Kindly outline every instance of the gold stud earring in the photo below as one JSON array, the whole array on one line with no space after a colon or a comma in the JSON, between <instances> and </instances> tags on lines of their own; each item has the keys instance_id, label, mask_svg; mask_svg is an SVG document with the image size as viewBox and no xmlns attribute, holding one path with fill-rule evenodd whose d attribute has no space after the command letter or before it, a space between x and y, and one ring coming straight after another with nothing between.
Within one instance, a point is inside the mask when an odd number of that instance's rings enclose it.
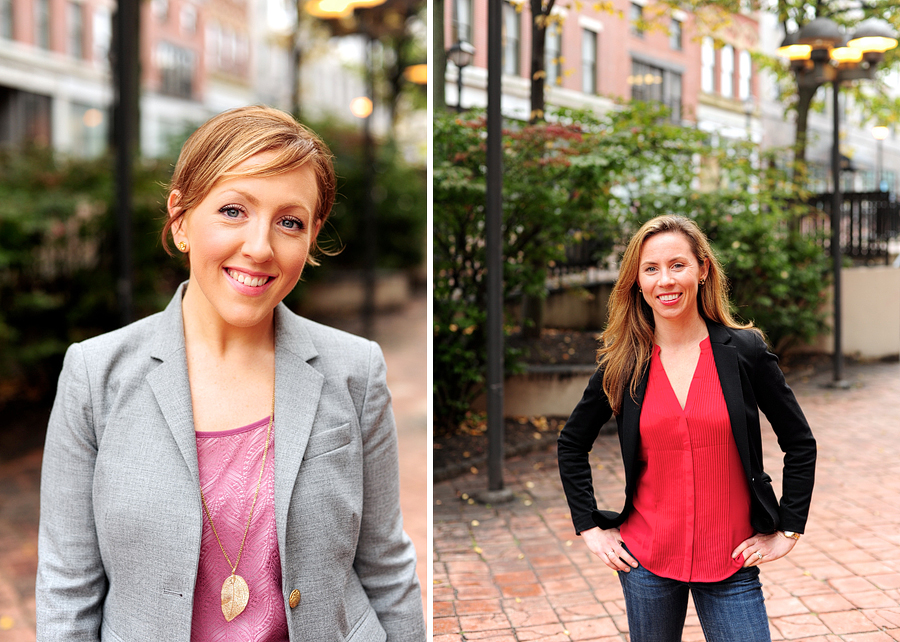
<instances>
[{"instance_id":1,"label":"gold stud earring","mask_svg":"<svg viewBox=\"0 0 900 642\"><path fill-rule=\"evenodd\" d=\"M183 253L187 251L187 244L183 241L178 243L178 249Z\"/></svg>"},{"instance_id":2,"label":"gold stud earring","mask_svg":"<svg viewBox=\"0 0 900 642\"><path fill-rule=\"evenodd\" d=\"M703 286L705 283L705 279L700 279L699 284L701 286Z\"/></svg>"},{"instance_id":3,"label":"gold stud earring","mask_svg":"<svg viewBox=\"0 0 900 642\"><path fill-rule=\"evenodd\" d=\"M638 292L641 293L642 293L642 290L639 286Z\"/></svg>"}]
</instances>

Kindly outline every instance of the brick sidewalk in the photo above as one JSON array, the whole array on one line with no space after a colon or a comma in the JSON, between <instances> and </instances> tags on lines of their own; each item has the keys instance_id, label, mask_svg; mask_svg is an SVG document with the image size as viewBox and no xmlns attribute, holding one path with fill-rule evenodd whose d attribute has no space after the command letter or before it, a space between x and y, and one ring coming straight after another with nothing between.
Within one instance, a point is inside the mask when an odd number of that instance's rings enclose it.
<instances>
[{"instance_id":1,"label":"brick sidewalk","mask_svg":"<svg viewBox=\"0 0 900 642\"><path fill-rule=\"evenodd\" d=\"M900 364L874 364L848 367L847 378L855 383L851 390L835 391L820 386L831 377L825 372L807 381L791 381L818 441L817 482L806 535L788 556L760 568L773 640L799 640L803 642L900 642ZM629 639L621 589L616 575L590 554L573 529L559 478L554 451L506 461L505 482L516 498L509 504L490 508L476 503L468 496L487 487L486 470L437 484L434 488L434 642L470 640L512 641L620 641ZM615 432L602 433L591 456L598 504L620 507L624 497L624 476ZM767 423L763 428L766 469L780 485L781 452ZM704 640L699 622L691 606L683 641Z\"/></svg>"},{"instance_id":2,"label":"brick sidewalk","mask_svg":"<svg viewBox=\"0 0 900 642\"><path fill-rule=\"evenodd\" d=\"M392 392L400 446L401 497L405 529L413 540L418 553L418 573L423 589L426 585L427 553L427 425L427 369L425 349L428 329L426 322L427 301L420 296L404 309L377 317L374 329L376 339L381 343L388 367L388 382ZM34 642L34 589L37 558L37 541L41 450L35 450L22 457L0 465L0 642Z\"/></svg>"}]
</instances>

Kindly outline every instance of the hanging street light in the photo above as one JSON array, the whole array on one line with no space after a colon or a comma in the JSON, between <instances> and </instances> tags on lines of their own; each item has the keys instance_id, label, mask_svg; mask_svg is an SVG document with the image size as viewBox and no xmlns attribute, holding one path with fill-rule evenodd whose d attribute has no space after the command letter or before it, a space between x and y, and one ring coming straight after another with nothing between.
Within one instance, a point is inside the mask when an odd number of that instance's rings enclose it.
<instances>
[{"instance_id":1,"label":"hanging street light","mask_svg":"<svg viewBox=\"0 0 900 642\"><path fill-rule=\"evenodd\" d=\"M875 19L864 20L848 38L835 22L827 18L816 18L796 32L787 34L777 54L789 59L799 87L815 89L826 83L832 83L833 115L832 173L834 187L831 208L831 252L833 263L834 299L833 326L834 340L833 387L842 388L850 387L843 377L841 306L841 222L842 199L840 181L839 120L839 92L841 83L853 80L874 79L877 67L884 57L884 53L898 46L896 34L882 21Z\"/></svg>"},{"instance_id":2,"label":"hanging street light","mask_svg":"<svg viewBox=\"0 0 900 642\"><path fill-rule=\"evenodd\" d=\"M461 113L462 109L462 102L461 98L463 85L462 76L463 69L471 64L474 58L475 52L475 47L471 44L465 41L457 41L446 53L448 58L457 68L457 113Z\"/></svg>"}]
</instances>

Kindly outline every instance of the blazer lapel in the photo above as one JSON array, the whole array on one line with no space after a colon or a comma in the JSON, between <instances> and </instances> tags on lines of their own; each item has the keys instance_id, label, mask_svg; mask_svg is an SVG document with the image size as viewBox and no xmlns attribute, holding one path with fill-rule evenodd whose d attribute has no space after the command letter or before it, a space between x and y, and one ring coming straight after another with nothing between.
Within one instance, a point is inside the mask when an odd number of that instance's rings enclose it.
<instances>
[{"instance_id":1,"label":"blazer lapel","mask_svg":"<svg viewBox=\"0 0 900 642\"><path fill-rule=\"evenodd\" d=\"M636 391L635 399L632 399L628 386L624 392L623 398L621 447L626 476L626 480L634 479L634 464L637 460L637 452L640 434L640 419L641 409L648 381L650 364L647 363Z\"/></svg>"},{"instance_id":2,"label":"blazer lapel","mask_svg":"<svg viewBox=\"0 0 900 642\"><path fill-rule=\"evenodd\" d=\"M274 493L275 515L280 550L286 550L286 532L287 516L295 483L315 418L325 377L309 363L318 353L303 319L291 313L282 303L275 309L275 376L275 420L273 428L275 436L275 448L274 452L276 473Z\"/></svg>"},{"instance_id":3,"label":"blazer lapel","mask_svg":"<svg viewBox=\"0 0 900 642\"><path fill-rule=\"evenodd\" d=\"M716 323L707 321L708 328L712 350L720 384L727 408L733 434L743 466L749 478L750 474L750 462L749 457L750 449L738 361L738 354L736 346L731 345L731 337L724 327Z\"/></svg>"},{"instance_id":4,"label":"blazer lapel","mask_svg":"<svg viewBox=\"0 0 900 642\"><path fill-rule=\"evenodd\" d=\"M190 388L187 368L181 305L185 284L182 284L167 307L162 313L161 321L150 343L150 356L161 363L147 375L147 379L167 424L191 474L196 482L195 488L199 488L199 473Z\"/></svg>"}]
</instances>

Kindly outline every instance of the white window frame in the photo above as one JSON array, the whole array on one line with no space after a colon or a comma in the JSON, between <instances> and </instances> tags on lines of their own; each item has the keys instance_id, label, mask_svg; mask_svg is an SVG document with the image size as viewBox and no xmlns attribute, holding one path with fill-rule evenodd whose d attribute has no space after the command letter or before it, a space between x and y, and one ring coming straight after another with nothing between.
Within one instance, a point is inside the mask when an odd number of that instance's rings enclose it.
<instances>
[{"instance_id":1,"label":"white window frame","mask_svg":"<svg viewBox=\"0 0 900 642\"><path fill-rule=\"evenodd\" d=\"M733 46L729 45L724 45L720 51L720 93L723 97L730 98L734 98L734 63L735 59Z\"/></svg>"},{"instance_id":2,"label":"white window frame","mask_svg":"<svg viewBox=\"0 0 900 642\"><path fill-rule=\"evenodd\" d=\"M708 37L704 37L701 44L701 91L712 94L715 90L715 84L716 54L714 44L712 38Z\"/></svg>"}]
</instances>

